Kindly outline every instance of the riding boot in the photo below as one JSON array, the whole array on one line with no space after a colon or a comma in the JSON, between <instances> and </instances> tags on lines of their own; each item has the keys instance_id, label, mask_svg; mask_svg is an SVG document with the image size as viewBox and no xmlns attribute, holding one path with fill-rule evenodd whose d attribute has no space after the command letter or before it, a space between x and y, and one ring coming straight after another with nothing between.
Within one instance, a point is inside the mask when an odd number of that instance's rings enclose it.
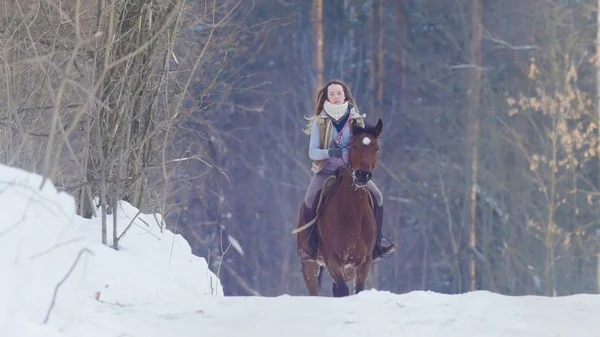
<instances>
[{"instance_id":1,"label":"riding boot","mask_svg":"<svg viewBox=\"0 0 600 337\"><path fill-rule=\"evenodd\" d=\"M316 220L311 226L298 233L298 243L299 247L297 252L299 256L302 260L311 261L316 261L317 245L317 239L316 226L315 228ZM317 193L317 196L314 201L312 207L308 207L304 203L303 212L303 224L306 224L315 218L318 201L318 197L319 193Z\"/></svg>"},{"instance_id":2,"label":"riding boot","mask_svg":"<svg viewBox=\"0 0 600 337\"><path fill-rule=\"evenodd\" d=\"M377 229L377 239L374 251L373 252L373 263L378 261L385 256L393 254L397 247L397 244L390 243L389 245L384 245L382 241L383 237L382 233L383 215L383 206L376 205L374 209L374 213L376 221Z\"/></svg>"}]
</instances>

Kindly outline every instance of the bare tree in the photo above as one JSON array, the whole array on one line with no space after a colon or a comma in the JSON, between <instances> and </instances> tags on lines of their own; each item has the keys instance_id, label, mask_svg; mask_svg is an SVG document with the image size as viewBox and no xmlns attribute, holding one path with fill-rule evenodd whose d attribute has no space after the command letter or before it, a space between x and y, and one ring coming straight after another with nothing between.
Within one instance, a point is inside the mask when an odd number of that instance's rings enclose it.
<instances>
[{"instance_id":1,"label":"bare tree","mask_svg":"<svg viewBox=\"0 0 600 337\"><path fill-rule=\"evenodd\" d=\"M314 47L313 66L315 74L315 87L320 88L324 84L323 79L324 66L323 53L324 44L323 35L323 0L313 0L313 14L312 20L313 24L312 29L313 35Z\"/></svg>"},{"instance_id":2,"label":"bare tree","mask_svg":"<svg viewBox=\"0 0 600 337\"><path fill-rule=\"evenodd\" d=\"M585 7L574 6L565 12L559 3L550 3L544 9L544 20L538 24L546 28L543 48L540 52L532 54L529 71L531 90L508 98L509 114L513 120L520 120L529 124L530 134L520 134L511 129L512 140L526 159L529 165L531 187L525 190L531 201L523 211L523 219L532 235L540 241L544 259L543 263L537 263L533 270L543 270L545 295L556 296L571 288L589 288L585 281L587 272L576 267L597 253L594 229L598 225L591 219L597 219L593 199L598 187L590 183L590 160L595 157L598 145L598 138L595 133L595 115L591 113L592 109L591 91L581 70L593 65L588 63L584 47L589 39L588 33L576 23L581 22L581 16L585 17ZM563 28L565 23L572 24L569 29ZM569 279L567 275L574 275L575 279ZM530 260L535 261L535 255Z\"/></svg>"},{"instance_id":3,"label":"bare tree","mask_svg":"<svg viewBox=\"0 0 600 337\"><path fill-rule=\"evenodd\" d=\"M183 144L177 130L204 107L203 102L191 108L189 102L194 102L199 87L201 98L209 95L219 88L220 76L227 67L227 53L238 45L233 38L239 31L240 25L231 25L240 9L240 1L217 4L210 2L191 5L181 1L112 1L107 3L84 0L57 2L12 2L2 19L7 23L3 36L5 74L11 79L1 92L7 103L2 123L6 126L2 151L3 161L42 173L77 196L79 213L86 217L94 216L100 206L103 225L101 241L107 245L107 215L112 213L116 220L119 200L125 200L139 208L152 209L155 205L164 210L171 177L182 167L179 160L191 143ZM121 233L113 227L113 246L117 248ZM47 142L34 144L36 138L47 138ZM36 65L30 73L26 73L29 65ZM34 14L43 11L43 17Z\"/></svg>"},{"instance_id":4,"label":"bare tree","mask_svg":"<svg viewBox=\"0 0 600 337\"><path fill-rule=\"evenodd\" d=\"M477 195L479 156L479 114L480 86L482 58L482 8L480 0L472 0L471 17L471 31L470 52L471 66L469 79L468 106L468 118L469 122L468 149L471 154L471 168L470 173L471 177L470 188L470 211L469 246L471 250L469 267L470 281L469 289L472 291L476 290L476 263L477 237L477 221L476 217L477 207Z\"/></svg>"}]
</instances>

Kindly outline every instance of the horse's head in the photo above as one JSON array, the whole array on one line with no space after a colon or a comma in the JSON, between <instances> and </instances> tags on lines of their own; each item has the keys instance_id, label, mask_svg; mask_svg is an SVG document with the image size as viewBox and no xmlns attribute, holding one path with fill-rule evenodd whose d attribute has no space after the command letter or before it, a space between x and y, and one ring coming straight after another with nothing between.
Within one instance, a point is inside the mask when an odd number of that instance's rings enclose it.
<instances>
[{"instance_id":1,"label":"horse's head","mask_svg":"<svg viewBox=\"0 0 600 337\"><path fill-rule=\"evenodd\" d=\"M354 183L357 187L364 188L365 186L372 177L372 170L374 169L377 159L377 152L379 149L378 138L382 131L383 123L380 118L375 126L366 125L363 127L356 125L353 127L350 145L350 165L352 172Z\"/></svg>"}]
</instances>

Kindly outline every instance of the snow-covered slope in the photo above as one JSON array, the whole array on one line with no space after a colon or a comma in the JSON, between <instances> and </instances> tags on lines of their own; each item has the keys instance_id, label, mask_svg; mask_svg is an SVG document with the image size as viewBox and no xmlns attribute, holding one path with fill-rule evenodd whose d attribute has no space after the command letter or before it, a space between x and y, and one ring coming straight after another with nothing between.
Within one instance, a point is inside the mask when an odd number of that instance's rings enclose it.
<instances>
[{"instance_id":1,"label":"snow-covered slope","mask_svg":"<svg viewBox=\"0 0 600 337\"><path fill-rule=\"evenodd\" d=\"M118 213L119 234L132 222L131 227L121 242L121 249L116 251L101 244L101 219L84 219L76 215L72 196L57 192L49 180L40 191L41 177L0 165L0 337L132 337L167 337L232 336L238 337L303 336L400 336L405 337L456 336L499 337L600 336L597 325L600 302L600 295L583 295L555 298L529 296L511 297L481 291L458 295L446 295L427 292L413 292L401 295L372 290L344 299L299 297L284 295L272 298L256 297L224 297L218 278L207 268L206 259L192 255L189 244L180 236L161 229L162 221L159 215L138 214L138 210L122 201Z\"/></svg>"},{"instance_id":2,"label":"snow-covered slope","mask_svg":"<svg viewBox=\"0 0 600 337\"><path fill-rule=\"evenodd\" d=\"M161 215L138 214L138 210L122 201L118 210L118 234L133 223L122 239L119 252L101 244L101 218L85 219L76 215L74 199L69 195L57 191L49 180L40 191L42 177L0 164L0 337L53 336L62 332L66 336L110 336L128 331L110 315L112 309L131 310L134 303L143 307L166 302L200 301L206 296L223 296L223 290L217 277L209 271L205 259L191 254L191 248L185 239L161 227ZM147 313L142 309L137 324L148 324ZM108 237L112 245L112 226L109 226Z\"/></svg>"}]
</instances>

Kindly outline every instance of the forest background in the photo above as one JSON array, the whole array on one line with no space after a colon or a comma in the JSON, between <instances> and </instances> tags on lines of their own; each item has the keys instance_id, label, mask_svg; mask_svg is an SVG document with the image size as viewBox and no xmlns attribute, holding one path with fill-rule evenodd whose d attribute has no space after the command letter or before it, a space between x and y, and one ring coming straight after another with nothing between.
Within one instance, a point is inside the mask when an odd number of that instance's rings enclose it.
<instances>
[{"instance_id":1,"label":"forest background","mask_svg":"<svg viewBox=\"0 0 600 337\"><path fill-rule=\"evenodd\" d=\"M170 230L183 234L196 254L207 258L222 281L227 295L256 295L305 294L292 230L311 175L307 152L308 136L301 132L313 110L315 91L329 79L341 79L350 85L359 108L369 122L384 119L379 162L373 178L385 196L384 234L400 246L397 253L374 266L368 286L399 293L420 289L451 293L480 289L511 295L538 294L551 296L600 292L600 132L598 1L532 0L527 1L305 0L122 0L7 0L0 9L0 163L40 173L76 197L80 216L100 216L111 227L118 200L126 200L143 211L164 213Z\"/></svg>"}]
</instances>

